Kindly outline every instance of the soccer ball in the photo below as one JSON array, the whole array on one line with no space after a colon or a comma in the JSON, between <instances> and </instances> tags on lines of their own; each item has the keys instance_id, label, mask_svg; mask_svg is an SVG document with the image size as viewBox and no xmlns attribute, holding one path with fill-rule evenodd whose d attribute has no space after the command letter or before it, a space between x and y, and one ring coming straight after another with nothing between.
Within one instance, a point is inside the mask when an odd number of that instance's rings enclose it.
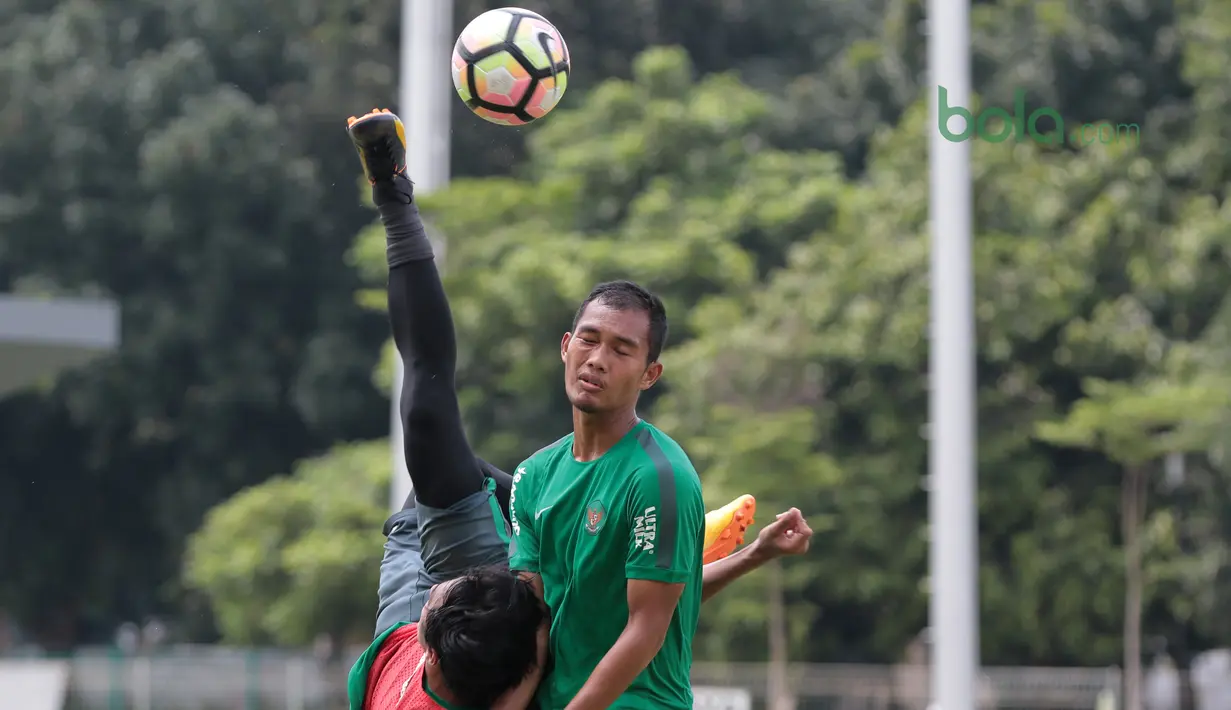
<instances>
[{"instance_id":1,"label":"soccer ball","mask_svg":"<svg viewBox=\"0 0 1231 710\"><path fill-rule=\"evenodd\" d=\"M503 125L523 125L544 116L556 106L567 88L570 65L568 48L558 30L542 16L524 9L508 7L484 12L468 24L457 40L452 57L452 73L454 85L460 97L473 112L487 121Z\"/></svg>"}]
</instances>

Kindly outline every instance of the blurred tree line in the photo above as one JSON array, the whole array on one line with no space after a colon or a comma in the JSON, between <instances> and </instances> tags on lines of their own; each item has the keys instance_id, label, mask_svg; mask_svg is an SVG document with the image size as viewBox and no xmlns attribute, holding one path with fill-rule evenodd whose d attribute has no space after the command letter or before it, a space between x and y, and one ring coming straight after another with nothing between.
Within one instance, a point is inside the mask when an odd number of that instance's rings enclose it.
<instances>
[{"instance_id":1,"label":"blurred tree line","mask_svg":"<svg viewBox=\"0 0 1231 710\"><path fill-rule=\"evenodd\" d=\"M113 293L124 304L124 344L117 357L0 404L0 602L50 647L106 638L120 621L156 613L171 617L183 638L297 645L322 632L360 639L370 634L387 476L387 377L377 361L388 330L380 311L384 241L365 206L341 119L394 96L398 4L309 1L294 5L9 0L0 10L0 290ZM926 27L920 2L563 0L530 4L562 28L578 68L560 110L525 132L488 125L455 109L454 185L424 202L429 218L449 239L447 280L462 343L460 382L472 442L483 456L508 468L569 427L555 348L576 303L596 280L632 276L665 296L674 325L665 378L644 412L683 442L702 472L711 506L744 491L759 496L763 519L790 504L801 507L819 532L813 553L786 566L783 587L794 659L892 661L926 625L927 195ZM973 7L975 83L986 105L1011 106L1015 90L1071 120L1139 123L1141 145L1093 145L1081 151L1015 143L975 145L983 658L987 663L1096 665L1121 661L1123 632L1135 626L1179 656L1231 641L1231 497L1225 452L1231 337L1224 125L1231 14L1214 2L1074 3L1003 0ZM754 575L706 607L698 656L747 661L766 657L766 579ZM494 3L457 1L457 26Z\"/></svg>"}]
</instances>

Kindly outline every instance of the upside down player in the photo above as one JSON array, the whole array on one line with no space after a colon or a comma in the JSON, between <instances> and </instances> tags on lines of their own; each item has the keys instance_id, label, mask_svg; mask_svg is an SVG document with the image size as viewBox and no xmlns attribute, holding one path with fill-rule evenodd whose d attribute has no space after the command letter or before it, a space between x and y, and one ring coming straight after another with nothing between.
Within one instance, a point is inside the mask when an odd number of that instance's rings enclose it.
<instances>
[{"instance_id":1,"label":"upside down player","mask_svg":"<svg viewBox=\"0 0 1231 710\"><path fill-rule=\"evenodd\" d=\"M394 338L406 370L401 403L406 459L415 489L411 500L384 525L387 538L381 572L376 639L353 667L347 684L351 710L418 710L422 708L494 708L512 710L528 707L546 664L549 614L529 582L508 570L508 507L513 478L473 455L464 435L454 384L456 345L450 310L416 206L410 181L405 176L405 134L396 115L376 111L350 122L349 131L362 160L387 236L389 314ZM710 515L705 560L720 560L705 567L705 597L774 556L803 552L808 540L798 534L798 511L792 510L761 531L756 542L731 556L752 518L753 500L745 495Z\"/></svg>"},{"instance_id":2,"label":"upside down player","mask_svg":"<svg viewBox=\"0 0 1231 710\"><path fill-rule=\"evenodd\" d=\"M397 118L387 113L367 116L349 125L387 235L389 317L394 340L406 369L400 404L406 460L414 491L404 508L385 523L385 554L381 565L376 638L350 671L347 688L351 710L426 710L430 708L521 710L529 705L546 660L545 634L550 617L531 585L507 570L507 522L492 493L496 482L470 449L463 430L454 385L456 343L450 310L412 194L411 183L403 175L405 163L404 130Z\"/></svg>"}]
</instances>

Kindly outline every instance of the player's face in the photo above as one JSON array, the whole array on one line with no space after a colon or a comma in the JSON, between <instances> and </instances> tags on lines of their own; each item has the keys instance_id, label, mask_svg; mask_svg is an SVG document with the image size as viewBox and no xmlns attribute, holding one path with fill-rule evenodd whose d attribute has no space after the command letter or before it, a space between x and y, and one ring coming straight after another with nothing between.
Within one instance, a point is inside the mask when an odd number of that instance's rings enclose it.
<instances>
[{"instance_id":1,"label":"player's face","mask_svg":"<svg viewBox=\"0 0 1231 710\"><path fill-rule=\"evenodd\" d=\"M457 578L435 585L430 588L427 599L421 612L419 623L420 628L423 628L430 624L431 616L444 600L450 587L458 582ZM423 634L419 634L419 639L421 646L423 643Z\"/></svg>"},{"instance_id":2,"label":"player's face","mask_svg":"<svg viewBox=\"0 0 1231 710\"><path fill-rule=\"evenodd\" d=\"M661 363L648 363L650 322L648 313L637 310L620 310L598 302L587 305L573 332L564 334L561 345L561 353L565 368L565 385L567 395L574 408L587 413L599 413L634 407L641 391L648 389L657 381L662 371Z\"/></svg>"}]
</instances>

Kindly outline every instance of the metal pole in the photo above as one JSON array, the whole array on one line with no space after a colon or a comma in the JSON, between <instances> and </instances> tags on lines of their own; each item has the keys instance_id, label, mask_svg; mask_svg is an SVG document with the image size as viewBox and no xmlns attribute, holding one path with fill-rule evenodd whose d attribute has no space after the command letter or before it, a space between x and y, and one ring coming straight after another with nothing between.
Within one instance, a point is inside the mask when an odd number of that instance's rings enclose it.
<instances>
[{"instance_id":1,"label":"metal pole","mask_svg":"<svg viewBox=\"0 0 1231 710\"><path fill-rule=\"evenodd\" d=\"M970 143L946 141L937 128L939 86L946 87L949 105L970 106L970 51L969 0L929 0L929 61L931 73L930 176L931 253L930 414L929 480L931 561L930 565L931 697L938 710L975 710L979 661L975 402Z\"/></svg>"},{"instance_id":2,"label":"metal pole","mask_svg":"<svg viewBox=\"0 0 1231 710\"><path fill-rule=\"evenodd\" d=\"M449 64L453 33L453 0L403 0L399 84L400 98L398 112L407 126L408 166L417 195L424 195L447 185L450 175L450 115L453 99ZM399 404L403 373L400 360L396 360L392 397L390 432L393 465L390 506L393 511L400 510L412 488L404 456ZM443 249L437 248L438 263L443 258Z\"/></svg>"}]
</instances>

